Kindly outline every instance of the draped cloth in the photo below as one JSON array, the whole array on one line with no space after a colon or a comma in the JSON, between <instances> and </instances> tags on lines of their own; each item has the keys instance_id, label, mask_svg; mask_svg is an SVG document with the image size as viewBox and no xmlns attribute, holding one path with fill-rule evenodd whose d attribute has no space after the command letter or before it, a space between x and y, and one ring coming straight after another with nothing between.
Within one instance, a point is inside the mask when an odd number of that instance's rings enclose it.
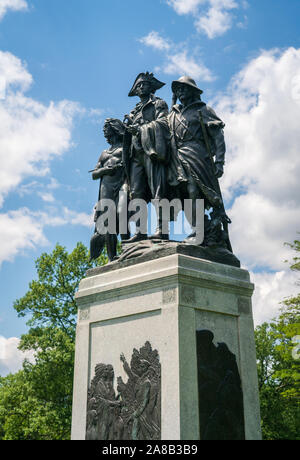
<instances>
[{"instance_id":1,"label":"draped cloth","mask_svg":"<svg viewBox=\"0 0 300 460\"><path fill-rule=\"evenodd\" d=\"M115 204L117 211L119 204L119 193L123 186L125 181L124 172L122 165L122 146L111 150L106 150L102 153L95 169L108 168L117 168L112 175L105 174L102 178L100 184L99 190L98 203L96 209L98 215L96 221L96 229L99 234L105 234L105 230L101 219L98 218L102 215L101 206L101 201L105 199L112 200Z\"/></svg>"},{"instance_id":2,"label":"draped cloth","mask_svg":"<svg viewBox=\"0 0 300 460\"><path fill-rule=\"evenodd\" d=\"M168 170L168 182L170 186L175 187L193 182L198 186L201 196L205 199L208 206L215 206L220 199L212 159L206 145L203 130L200 121L199 110L201 112L209 140L211 153L216 162L224 163L226 149L225 145L223 129L225 125L217 116L214 111L201 101L197 101L186 107L179 105L174 105L168 119L171 135L171 152Z\"/></svg>"},{"instance_id":3,"label":"draped cloth","mask_svg":"<svg viewBox=\"0 0 300 460\"><path fill-rule=\"evenodd\" d=\"M143 198L148 202L152 199L161 199L166 197L167 174L165 165L168 161L169 147L169 140L170 136L168 122L168 106L163 100L153 95L152 94L146 104L138 103L128 117L130 124L135 125L139 127L139 133L136 135L125 134L123 150L123 159L129 180L131 192L133 198Z\"/></svg>"}]
</instances>

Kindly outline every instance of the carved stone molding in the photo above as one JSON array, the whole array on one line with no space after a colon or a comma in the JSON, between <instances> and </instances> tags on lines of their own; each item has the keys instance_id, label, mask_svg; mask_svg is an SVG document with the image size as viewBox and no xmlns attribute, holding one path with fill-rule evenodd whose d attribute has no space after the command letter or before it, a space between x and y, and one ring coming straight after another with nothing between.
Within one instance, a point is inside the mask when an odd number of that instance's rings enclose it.
<instances>
[{"instance_id":1,"label":"carved stone molding","mask_svg":"<svg viewBox=\"0 0 300 460\"><path fill-rule=\"evenodd\" d=\"M90 316L90 308L86 307L88 308L85 308L79 309L79 321L84 321L89 320Z\"/></svg>"},{"instance_id":2,"label":"carved stone molding","mask_svg":"<svg viewBox=\"0 0 300 460\"><path fill-rule=\"evenodd\" d=\"M181 288L180 297L181 303L186 304L190 304L194 306L194 305L196 302L196 291L194 287L189 285L183 285Z\"/></svg>"},{"instance_id":3,"label":"carved stone molding","mask_svg":"<svg viewBox=\"0 0 300 460\"><path fill-rule=\"evenodd\" d=\"M174 288L170 289L167 289L163 290L163 304L168 304L175 303L176 301L177 296L176 293L176 289Z\"/></svg>"}]
</instances>

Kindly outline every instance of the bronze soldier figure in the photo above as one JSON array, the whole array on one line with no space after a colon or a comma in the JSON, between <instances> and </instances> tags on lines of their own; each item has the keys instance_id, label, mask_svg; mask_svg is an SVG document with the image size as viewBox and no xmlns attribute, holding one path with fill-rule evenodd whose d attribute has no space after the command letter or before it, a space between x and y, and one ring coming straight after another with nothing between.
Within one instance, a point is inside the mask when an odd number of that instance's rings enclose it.
<instances>
[{"instance_id":1,"label":"bronze soldier figure","mask_svg":"<svg viewBox=\"0 0 300 460\"><path fill-rule=\"evenodd\" d=\"M200 224L195 221L196 214L195 209L197 199L204 199L206 209L214 208L209 221L207 217L205 245L222 245L231 251L231 247L228 236L228 226L229 220L225 211L218 180L223 175L226 150L223 131L225 124L217 117L216 113L201 100L202 91L191 77L185 76L172 83L173 99L173 106L168 118L171 134L171 154L168 175L169 184L177 189L182 200L188 198L193 200L193 212L190 224L194 229ZM193 244L195 240L195 232L187 238L186 242ZM178 98L181 104L175 104Z\"/></svg>"},{"instance_id":2,"label":"bronze soldier figure","mask_svg":"<svg viewBox=\"0 0 300 460\"><path fill-rule=\"evenodd\" d=\"M124 163L130 187L131 195L131 199L142 199L149 203L152 200L160 200L166 197L166 189L167 183L166 170L165 166L168 160L168 143L169 137L168 118L168 107L166 102L154 95L156 91L164 86L165 84L156 79L151 73L146 72L138 75L132 88L129 93L129 97L138 96L140 101L129 115L125 115L125 120L126 130L124 142ZM158 212L157 219L157 229L154 238L168 239L169 235L163 234L162 230L163 226L162 217ZM145 239L148 237L138 231L128 242L134 242Z\"/></svg>"}]
</instances>

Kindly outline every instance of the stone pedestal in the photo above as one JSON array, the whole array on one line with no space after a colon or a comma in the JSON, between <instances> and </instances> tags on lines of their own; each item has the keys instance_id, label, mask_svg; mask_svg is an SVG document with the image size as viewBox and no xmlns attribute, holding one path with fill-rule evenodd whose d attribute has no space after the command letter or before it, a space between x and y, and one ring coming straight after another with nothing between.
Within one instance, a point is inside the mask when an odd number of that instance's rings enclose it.
<instances>
[{"instance_id":1,"label":"stone pedestal","mask_svg":"<svg viewBox=\"0 0 300 460\"><path fill-rule=\"evenodd\" d=\"M76 298L79 310L76 343L72 435L73 440L84 440L86 435L88 389L95 375L95 367L101 363L113 366L115 376L114 387L117 396L117 377L121 377L125 385L128 378L119 355L123 354L130 366L134 350L139 350L149 342L153 351L157 350L161 367L161 384L159 411L161 415L160 434L161 440L198 440L204 436L203 425L200 431L200 423L209 423L199 416L207 405L203 375L209 385L211 370L216 368L214 358L210 361L210 355L204 356L204 362L199 359L199 336L195 331L211 331L203 333L213 337L213 356L230 355L232 366L236 363L241 383L245 440L261 439L255 345L251 301L253 288L247 271L177 253L153 260L129 262L91 270L81 283ZM141 377L141 392L147 395L151 389L148 377ZM228 383L233 374L232 367L225 379ZM231 387L226 384L225 389L228 394ZM218 343L227 344L221 347Z\"/></svg>"}]
</instances>

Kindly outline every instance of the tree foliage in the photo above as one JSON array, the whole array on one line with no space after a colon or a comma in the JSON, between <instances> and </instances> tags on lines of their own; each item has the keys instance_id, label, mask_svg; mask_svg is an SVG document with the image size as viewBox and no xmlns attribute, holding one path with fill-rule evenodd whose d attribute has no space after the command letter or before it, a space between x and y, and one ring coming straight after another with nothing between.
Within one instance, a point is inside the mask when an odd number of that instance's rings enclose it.
<instances>
[{"instance_id":1,"label":"tree foliage","mask_svg":"<svg viewBox=\"0 0 300 460\"><path fill-rule=\"evenodd\" d=\"M19 348L24 351L30 350L35 352L35 362L24 362L23 369L16 374L0 379L0 439L13 440L48 440L70 439L70 434L75 337L77 308L74 297L80 281L88 269L95 266L95 262L90 262L87 248L79 242L75 249L69 254L63 246L57 245L51 254L42 254L36 262L37 279L32 281L25 296L15 302L14 306L19 316L28 317L29 332L22 336ZM107 257L103 254L96 264L104 265L107 261Z\"/></svg>"},{"instance_id":2,"label":"tree foliage","mask_svg":"<svg viewBox=\"0 0 300 460\"><path fill-rule=\"evenodd\" d=\"M255 333L258 364L258 372L261 407L263 438L269 440L279 439L292 440L300 440L300 356L297 349L297 343L300 337L300 294L283 301L279 316L270 323L265 323L257 327ZM290 268L296 271L300 271L300 259L297 255L300 251L300 242L296 241L290 245L297 253Z\"/></svg>"},{"instance_id":3,"label":"tree foliage","mask_svg":"<svg viewBox=\"0 0 300 460\"><path fill-rule=\"evenodd\" d=\"M79 282L84 276L86 270L92 266L89 260L89 256L86 247L79 242L76 247L70 254L62 246L57 245L51 254L44 253L36 262L37 280L33 280L29 285L29 289L25 296L15 302L14 307L20 317L30 315L27 325L38 329L40 327L45 328L58 329L66 333L70 338L74 338L76 323L77 306L74 299L74 295L78 287Z\"/></svg>"}]
</instances>

